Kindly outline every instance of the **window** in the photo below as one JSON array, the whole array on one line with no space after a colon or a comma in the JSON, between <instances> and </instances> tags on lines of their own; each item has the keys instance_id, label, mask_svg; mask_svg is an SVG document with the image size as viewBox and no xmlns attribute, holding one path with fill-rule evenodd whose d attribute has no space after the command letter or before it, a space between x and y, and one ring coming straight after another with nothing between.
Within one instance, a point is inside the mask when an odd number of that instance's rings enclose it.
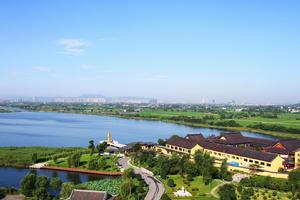
<instances>
[{"instance_id":1,"label":"window","mask_svg":"<svg viewBox=\"0 0 300 200\"><path fill-rule=\"evenodd\" d=\"M231 157L234 159L237 157L233 156Z\"/></svg>"},{"instance_id":2,"label":"window","mask_svg":"<svg viewBox=\"0 0 300 200\"><path fill-rule=\"evenodd\" d=\"M214 152L215 155L218 155L216 154L218 153Z\"/></svg>"},{"instance_id":3,"label":"window","mask_svg":"<svg viewBox=\"0 0 300 200\"><path fill-rule=\"evenodd\" d=\"M249 162L253 163L253 160L249 160Z\"/></svg>"},{"instance_id":4,"label":"window","mask_svg":"<svg viewBox=\"0 0 300 200\"><path fill-rule=\"evenodd\" d=\"M218 153L219 156L221 156L221 153Z\"/></svg>"},{"instance_id":5,"label":"window","mask_svg":"<svg viewBox=\"0 0 300 200\"><path fill-rule=\"evenodd\" d=\"M180 151L182 151L182 148L179 148Z\"/></svg>"},{"instance_id":6,"label":"window","mask_svg":"<svg viewBox=\"0 0 300 200\"><path fill-rule=\"evenodd\" d=\"M192 150L188 150L189 154L191 151Z\"/></svg>"},{"instance_id":7,"label":"window","mask_svg":"<svg viewBox=\"0 0 300 200\"><path fill-rule=\"evenodd\" d=\"M259 164L259 162L257 161L255 161L255 164Z\"/></svg>"},{"instance_id":8,"label":"window","mask_svg":"<svg viewBox=\"0 0 300 200\"><path fill-rule=\"evenodd\" d=\"M171 149L174 149L173 145L172 147L171 145Z\"/></svg>"},{"instance_id":9,"label":"window","mask_svg":"<svg viewBox=\"0 0 300 200\"><path fill-rule=\"evenodd\" d=\"M247 162L248 160L249 159L245 159L243 160Z\"/></svg>"},{"instance_id":10,"label":"window","mask_svg":"<svg viewBox=\"0 0 300 200\"><path fill-rule=\"evenodd\" d=\"M237 160L239 160L239 157L236 157Z\"/></svg>"},{"instance_id":11,"label":"window","mask_svg":"<svg viewBox=\"0 0 300 200\"><path fill-rule=\"evenodd\" d=\"M175 147L175 151L176 150L179 148Z\"/></svg>"},{"instance_id":12,"label":"window","mask_svg":"<svg viewBox=\"0 0 300 200\"><path fill-rule=\"evenodd\" d=\"M262 165L265 165L265 163L263 162L259 163Z\"/></svg>"},{"instance_id":13,"label":"window","mask_svg":"<svg viewBox=\"0 0 300 200\"><path fill-rule=\"evenodd\" d=\"M271 164L267 163L267 166L270 167L271 167Z\"/></svg>"}]
</instances>

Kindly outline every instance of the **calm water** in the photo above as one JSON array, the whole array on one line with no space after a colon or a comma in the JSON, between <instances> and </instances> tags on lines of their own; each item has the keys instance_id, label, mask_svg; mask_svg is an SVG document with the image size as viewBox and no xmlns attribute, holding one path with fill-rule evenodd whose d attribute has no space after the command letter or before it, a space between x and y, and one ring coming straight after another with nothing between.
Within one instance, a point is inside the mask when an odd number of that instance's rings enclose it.
<instances>
[{"instance_id":1,"label":"calm water","mask_svg":"<svg viewBox=\"0 0 300 200\"><path fill-rule=\"evenodd\" d=\"M107 131L110 129L113 139L117 140L122 143L129 143L135 141L151 141L155 142L159 138L167 138L172 135L176 134L184 136L188 133L201 133L206 136L213 135L219 135L221 131L216 129L198 128L189 127L181 125L174 124L155 121L135 120L122 119L111 117L107 117L88 115L52 113L35 112L17 112L13 113L0 113L0 146L79 146L86 147L89 140L93 139L96 141L106 139ZM6 186L19 187L19 183L23 176L29 172L29 169L3 168L0 167L0 186ZM50 177L59 176L64 182L71 181L76 183L85 182L91 180L99 179L102 177L76 173L58 172L48 170L37 170L38 175L42 175ZM246 132L242 133L249 136L267 138L267 136Z\"/></svg>"},{"instance_id":2,"label":"calm water","mask_svg":"<svg viewBox=\"0 0 300 200\"><path fill-rule=\"evenodd\" d=\"M0 113L0 146L77 146L86 147L89 140L93 139L96 141L106 139L108 130L111 130L112 138L122 143L129 143L135 141L151 141L155 142L159 138L167 138L172 135L176 134L184 136L188 133L201 133L206 136L213 135L219 135L221 131L216 129L196 128L180 125L155 121L135 120L123 119L112 117L74 114L51 113L40 112L17 112L13 113ZM243 134L256 137L268 138L268 136L247 132L243 132Z\"/></svg>"},{"instance_id":3,"label":"calm water","mask_svg":"<svg viewBox=\"0 0 300 200\"><path fill-rule=\"evenodd\" d=\"M72 182L76 184L77 184L89 181L98 180L104 178L103 176L93 175L84 174L80 173L74 173L58 171L48 170L36 170L38 176L46 176L50 178L54 177L58 177L64 182ZM0 168L0 187L4 187L7 186L12 187L19 188L21 179L30 171L29 169L5 168Z\"/></svg>"}]
</instances>

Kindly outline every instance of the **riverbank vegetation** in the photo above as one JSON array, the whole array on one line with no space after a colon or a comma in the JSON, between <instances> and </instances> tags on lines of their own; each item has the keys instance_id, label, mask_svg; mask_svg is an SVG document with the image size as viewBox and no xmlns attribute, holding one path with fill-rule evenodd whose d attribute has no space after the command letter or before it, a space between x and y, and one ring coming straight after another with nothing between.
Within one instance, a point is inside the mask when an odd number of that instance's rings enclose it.
<instances>
[{"instance_id":1,"label":"riverbank vegetation","mask_svg":"<svg viewBox=\"0 0 300 200\"><path fill-rule=\"evenodd\" d=\"M73 147L67 148L61 148L41 147L0 147L0 166L9 167L27 167L35 163L48 161L54 158L59 159L57 158L62 158L74 153L75 152L86 152L90 151L88 149L76 147L72 148Z\"/></svg>"},{"instance_id":2,"label":"riverbank vegetation","mask_svg":"<svg viewBox=\"0 0 300 200\"><path fill-rule=\"evenodd\" d=\"M71 154L67 157L60 158L56 160L50 160L48 163L49 166L53 166L67 168L76 168L94 170L109 172L115 172L119 171L119 169L116 164L117 164L117 160L118 158L114 155L110 156L100 155L97 153L90 155L92 154L81 154L80 152L76 152L78 153Z\"/></svg>"},{"instance_id":3,"label":"riverbank vegetation","mask_svg":"<svg viewBox=\"0 0 300 200\"><path fill-rule=\"evenodd\" d=\"M51 104L32 104L10 105L14 106L32 111L58 112L113 116L134 119L157 120L199 127L217 128L226 130L245 131L252 131L272 135L278 137L296 138L300 139L300 113L290 113L290 106L247 106L225 105L195 105L173 104L152 105L144 104L131 105L115 104Z\"/></svg>"},{"instance_id":4,"label":"riverbank vegetation","mask_svg":"<svg viewBox=\"0 0 300 200\"><path fill-rule=\"evenodd\" d=\"M12 112L12 111L0 108L0 113L8 113Z\"/></svg>"}]
</instances>

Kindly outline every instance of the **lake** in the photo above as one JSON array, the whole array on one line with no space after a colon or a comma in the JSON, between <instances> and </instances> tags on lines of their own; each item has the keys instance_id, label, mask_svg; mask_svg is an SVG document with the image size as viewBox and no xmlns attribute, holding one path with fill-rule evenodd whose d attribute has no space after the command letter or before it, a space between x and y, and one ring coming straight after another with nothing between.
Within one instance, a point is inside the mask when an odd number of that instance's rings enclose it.
<instances>
[{"instance_id":1,"label":"lake","mask_svg":"<svg viewBox=\"0 0 300 200\"><path fill-rule=\"evenodd\" d=\"M201 128L196 128L175 124L155 121L124 119L114 117L74 114L37 112L14 112L12 113L0 113L0 146L38 146L67 147L74 146L87 147L89 139L90 140L98 141L106 139L108 130L110 130L112 137L112 139L117 140L121 143L128 143L138 141L149 141L156 142L158 138L167 138L174 134L177 134L183 136L189 133L201 133L205 136L214 135L219 135L222 131L217 129ZM272 137L260 134L247 132L242 132L244 135L262 138L272 138Z\"/></svg>"},{"instance_id":2,"label":"lake","mask_svg":"<svg viewBox=\"0 0 300 200\"><path fill-rule=\"evenodd\" d=\"M104 178L108 178L108 177L96 175L87 174L79 173L74 173L61 171L45 170L39 169L35 169L36 172L38 176L46 176L50 178L54 177L58 177L64 182L72 182L76 184L82 183L84 182L98 180ZM30 169L22 168L0 167L0 187L10 187L19 188L20 184L20 182L25 175L30 172Z\"/></svg>"},{"instance_id":3,"label":"lake","mask_svg":"<svg viewBox=\"0 0 300 200\"><path fill-rule=\"evenodd\" d=\"M174 134L183 136L189 133L201 133L205 136L214 135L219 135L222 131L215 129L201 128L197 128L181 125L156 121L136 120L124 119L113 117L73 114L38 112L16 112L12 113L0 113L0 146L51 146L55 147L70 146L76 146L87 147L89 140L93 140L98 141L106 139L108 130L111 131L112 138L122 143L128 143L136 141L149 141L156 142L158 138L167 138ZM63 172L47 170L37 170L37 174L50 177L57 176L61 178L64 182L69 181L79 183L103 178L99 176L76 173ZM6 186L19 187L19 183L23 176L29 172L29 169L3 168L0 167L0 186ZM268 136L247 132L242 132L244 135L263 138L271 138Z\"/></svg>"}]
</instances>

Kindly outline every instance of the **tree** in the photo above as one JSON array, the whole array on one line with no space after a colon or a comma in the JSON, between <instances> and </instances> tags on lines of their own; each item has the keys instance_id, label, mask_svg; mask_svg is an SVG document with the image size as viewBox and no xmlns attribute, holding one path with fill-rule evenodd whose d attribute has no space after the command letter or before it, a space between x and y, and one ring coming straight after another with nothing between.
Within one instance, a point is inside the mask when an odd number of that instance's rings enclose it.
<instances>
[{"instance_id":1,"label":"tree","mask_svg":"<svg viewBox=\"0 0 300 200\"><path fill-rule=\"evenodd\" d=\"M51 180L50 184L50 188L54 191L56 192L56 195L58 193L62 186L62 180L60 178L56 177L55 177Z\"/></svg>"},{"instance_id":2,"label":"tree","mask_svg":"<svg viewBox=\"0 0 300 200\"><path fill-rule=\"evenodd\" d=\"M129 199L127 198L131 196L134 185L132 179L128 178L130 179L126 179L121 185L120 192L120 196L121 194L122 199Z\"/></svg>"},{"instance_id":3,"label":"tree","mask_svg":"<svg viewBox=\"0 0 300 200\"><path fill-rule=\"evenodd\" d=\"M71 154L68 158L68 166L71 167L78 167L80 166L80 162L81 154L79 153L73 153L75 154Z\"/></svg>"},{"instance_id":4,"label":"tree","mask_svg":"<svg viewBox=\"0 0 300 200\"><path fill-rule=\"evenodd\" d=\"M289 174L288 178L288 182L290 189L291 190L293 194L298 191L299 193L300 191L300 169L294 169L296 170L292 170Z\"/></svg>"},{"instance_id":5,"label":"tree","mask_svg":"<svg viewBox=\"0 0 300 200\"><path fill-rule=\"evenodd\" d=\"M125 179L133 179L135 177L134 170L131 168L127 169L123 172L122 178Z\"/></svg>"},{"instance_id":6,"label":"tree","mask_svg":"<svg viewBox=\"0 0 300 200\"><path fill-rule=\"evenodd\" d=\"M37 199L40 200L45 200L50 199L50 195L48 191L47 190L48 187L50 182L49 178L44 176L39 176L41 177L37 177L35 185L35 189L36 188L34 193Z\"/></svg>"},{"instance_id":7,"label":"tree","mask_svg":"<svg viewBox=\"0 0 300 200\"><path fill-rule=\"evenodd\" d=\"M107 164L107 161L105 157L100 157L97 162L98 169L101 170L99 169L104 170Z\"/></svg>"},{"instance_id":8,"label":"tree","mask_svg":"<svg viewBox=\"0 0 300 200\"><path fill-rule=\"evenodd\" d=\"M177 185L175 184L173 179L168 179L167 184L169 187L175 187Z\"/></svg>"},{"instance_id":9,"label":"tree","mask_svg":"<svg viewBox=\"0 0 300 200\"><path fill-rule=\"evenodd\" d=\"M169 196L167 194L163 194L161 198L161 200L171 200Z\"/></svg>"},{"instance_id":10,"label":"tree","mask_svg":"<svg viewBox=\"0 0 300 200\"><path fill-rule=\"evenodd\" d=\"M37 177L35 173L30 172L30 173L27 174L21 181L21 191L25 196L29 196L29 197L33 196L33 193L35 189L35 185Z\"/></svg>"},{"instance_id":11,"label":"tree","mask_svg":"<svg viewBox=\"0 0 300 200\"><path fill-rule=\"evenodd\" d=\"M224 160L221 165L220 170L220 179L224 179L223 180L227 178L228 174L227 167L227 160Z\"/></svg>"},{"instance_id":12,"label":"tree","mask_svg":"<svg viewBox=\"0 0 300 200\"><path fill-rule=\"evenodd\" d=\"M91 150L91 154L90 152L91 156L93 154L95 149L94 140L90 140L89 142L89 146L87 147Z\"/></svg>"},{"instance_id":13,"label":"tree","mask_svg":"<svg viewBox=\"0 0 300 200\"><path fill-rule=\"evenodd\" d=\"M37 163L38 157L37 153L33 153L32 156L32 161L33 163Z\"/></svg>"},{"instance_id":14,"label":"tree","mask_svg":"<svg viewBox=\"0 0 300 200\"><path fill-rule=\"evenodd\" d=\"M99 168L98 165L98 161L97 157L90 157L89 161L88 162L88 169L91 170L97 170Z\"/></svg>"},{"instance_id":15,"label":"tree","mask_svg":"<svg viewBox=\"0 0 300 200\"><path fill-rule=\"evenodd\" d=\"M222 186L219 189L218 193L220 197L220 200L235 200L237 199L236 194L236 189L235 185L231 184L226 184Z\"/></svg>"},{"instance_id":16,"label":"tree","mask_svg":"<svg viewBox=\"0 0 300 200\"><path fill-rule=\"evenodd\" d=\"M72 190L75 189L75 185L71 182L67 182L62 184L62 188L60 197L64 199L68 198L71 194Z\"/></svg>"},{"instance_id":17,"label":"tree","mask_svg":"<svg viewBox=\"0 0 300 200\"><path fill-rule=\"evenodd\" d=\"M160 138L158 140L158 144L162 146L165 146L166 145L166 141Z\"/></svg>"},{"instance_id":18,"label":"tree","mask_svg":"<svg viewBox=\"0 0 300 200\"><path fill-rule=\"evenodd\" d=\"M4 199L5 195L6 196L4 191L0 189L0 199Z\"/></svg>"},{"instance_id":19,"label":"tree","mask_svg":"<svg viewBox=\"0 0 300 200\"><path fill-rule=\"evenodd\" d=\"M107 146L107 142L103 142L103 143L97 145L96 148L98 153L100 154L104 152L106 150Z\"/></svg>"}]
</instances>

